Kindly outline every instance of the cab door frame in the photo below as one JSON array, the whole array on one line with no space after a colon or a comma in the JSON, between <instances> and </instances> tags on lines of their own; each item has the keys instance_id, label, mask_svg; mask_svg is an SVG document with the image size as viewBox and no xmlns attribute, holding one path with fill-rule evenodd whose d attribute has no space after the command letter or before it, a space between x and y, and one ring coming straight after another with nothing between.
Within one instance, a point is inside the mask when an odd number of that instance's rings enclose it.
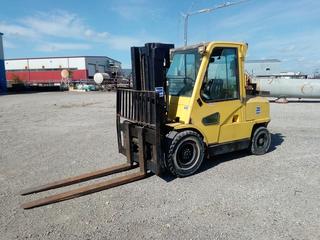
<instances>
[{"instance_id":1,"label":"cab door frame","mask_svg":"<svg viewBox=\"0 0 320 240\"><path fill-rule=\"evenodd\" d=\"M243 102L245 92L244 89L244 75L243 68L244 54L240 44L232 43L210 43L208 45L200 67L193 95L193 106L190 115L190 122L197 127L200 131L204 133L207 145L230 142L244 138L247 138L247 132L240 130L244 128L241 124L245 123L244 106L244 100ZM211 55L215 48L229 48L236 49L237 64L237 70L236 75L238 83L238 96L234 99L225 99L206 101L203 97L201 91L207 72ZM206 124L205 119L210 117L212 115L213 124ZM215 118L215 114L219 116L218 122L214 122Z\"/></svg>"}]
</instances>

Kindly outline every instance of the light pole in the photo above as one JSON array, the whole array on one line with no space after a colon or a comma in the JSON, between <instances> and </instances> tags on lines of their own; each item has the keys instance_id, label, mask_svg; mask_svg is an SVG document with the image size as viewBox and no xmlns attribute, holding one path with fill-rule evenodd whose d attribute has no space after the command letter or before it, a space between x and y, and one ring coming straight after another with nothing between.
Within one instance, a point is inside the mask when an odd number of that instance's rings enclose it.
<instances>
[{"instance_id":1,"label":"light pole","mask_svg":"<svg viewBox=\"0 0 320 240\"><path fill-rule=\"evenodd\" d=\"M199 10L193 12L185 13L185 14L183 13L182 15L184 19L184 44L186 47L187 43L188 27L188 23L189 17L195 15L203 13L208 13L218 9L228 7L239 4L250 0L241 0L243 1L233 2L226 2L224 3L211 8L207 8Z\"/></svg>"}]
</instances>

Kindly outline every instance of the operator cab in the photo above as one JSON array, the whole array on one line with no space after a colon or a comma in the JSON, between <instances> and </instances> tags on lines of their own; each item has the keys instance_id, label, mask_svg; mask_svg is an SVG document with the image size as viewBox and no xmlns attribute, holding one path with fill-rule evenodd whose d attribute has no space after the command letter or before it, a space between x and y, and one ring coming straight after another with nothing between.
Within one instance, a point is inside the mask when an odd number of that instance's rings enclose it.
<instances>
[{"instance_id":1,"label":"operator cab","mask_svg":"<svg viewBox=\"0 0 320 240\"><path fill-rule=\"evenodd\" d=\"M230 98L237 98L239 95L237 79L238 77L237 54L236 49L226 48L215 48L210 56L209 63L203 83L202 82L201 95L204 100L208 100ZM171 54L172 61L169 69L167 73L168 87L169 95L174 96L191 97L201 63L204 45L197 46L173 50ZM228 78L228 82L223 80Z\"/></svg>"},{"instance_id":2,"label":"operator cab","mask_svg":"<svg viewBox=\"0 0 320 240\"><path fill-rule=\"evenodd\" d=\"M188 117L186 112L192 104L191 99L195 89L199 89L200 92L193 95L199 95L197 102L206 103L229 100L240 99L240 81L238 48L221 46L214 47L211 52L205 51L209 44L208 43L170 50L171 64L166 76L168 85L167 87L169 98L169 112L168 116L171 121L177 122L188 123ZM208 63L203 63L204 56L208 59ZM198 81L198 87L194 87Z\"/></svg>"}]
</instances>

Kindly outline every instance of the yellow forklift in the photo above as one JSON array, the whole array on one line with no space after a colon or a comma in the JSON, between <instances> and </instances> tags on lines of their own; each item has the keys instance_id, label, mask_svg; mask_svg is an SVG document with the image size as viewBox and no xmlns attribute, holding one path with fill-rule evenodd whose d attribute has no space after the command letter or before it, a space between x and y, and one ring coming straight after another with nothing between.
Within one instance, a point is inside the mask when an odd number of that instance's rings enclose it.
<instances>
[{"instance_id":1,"label":"yellow forklift","mask_svg":"<svg viewBox=\"0 0 320 240\"><path fill-rule=\"evenodd\" d=\"M62 187L128 170L139 167L139 171L72 190L23 204L23 208L28 209L77 197L132 182L146 177L151 173L159 175L166 171L177 177L185 177L194 174L199 168L205 158L234 151L248 149L250 153L257 155L265 154L270 147L271 139L267 126L270 121L269 103L267 99L258 96L254 85L249 82L244 70L245 57L247 50L247 44L234 42L210 42L176 49L173 44L147 43L144 47L131 47L133 89L117 88L116 120L119 152L127 157L127 162L120 165L73 177L25 190L20 194L25 195Z\"/></svg>"}]
</instances>

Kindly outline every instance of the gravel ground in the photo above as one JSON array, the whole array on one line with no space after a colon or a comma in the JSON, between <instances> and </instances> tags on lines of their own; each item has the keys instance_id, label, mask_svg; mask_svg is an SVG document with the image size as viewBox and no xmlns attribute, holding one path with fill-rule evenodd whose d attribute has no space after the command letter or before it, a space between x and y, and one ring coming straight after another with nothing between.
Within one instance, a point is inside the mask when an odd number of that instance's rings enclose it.
<instances>
[{"instance_id":1,"label":"gravel ground","mask_svg":"<svg viewBox=\"0 0 320 240\"><path fill-rule=\"evenodd\" d=\"M281 104L271 103L272 121L269 128L272 133L273 142L270 152L262 156L251 156L241 152L222 156L206 161L200 172L190 177L181 179L164 179L154 176L134 183L64 202L30 210L22 210L19 204L47 195L46 193L23 197L18 195L19 191L28 187L102 168L125 161L117 152L115 121L115 93L93 93L53 92L0 96L0 225L0 239L125 239L269 239L320 239L320 102L312 102ZM50 191L56 193L61 190Z\"/></svg>"}]
</instances>

